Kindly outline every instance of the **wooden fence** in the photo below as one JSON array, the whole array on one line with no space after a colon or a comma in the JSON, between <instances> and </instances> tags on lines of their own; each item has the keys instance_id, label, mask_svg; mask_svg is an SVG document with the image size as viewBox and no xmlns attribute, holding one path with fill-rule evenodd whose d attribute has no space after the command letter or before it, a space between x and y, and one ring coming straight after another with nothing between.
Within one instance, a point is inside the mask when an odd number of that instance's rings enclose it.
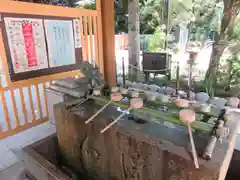
<instances>
[{"instance_id":1,"label":"wooden fence","mask_svg":"<svg viewBox=\"0 0 240 180\"><path fill-rule=\"evenodd\" d=\"M116 50L127 50L128 48L128 34L117 34L119 35L115 35L115 46ZM148 45L151 37L152 39L153 35L149 34L141 34L140 37L140 50L143 51L147 51L148 49Z\"/></svg>"},{"instance_id":2,"label":"wooden fence","mask_svg":"<svg viewBox=\"0 0 240 180\"><path fill-rule=\"evenodd\" d=\"M24 130L32 127L49 120L49 114L45 91L46 86L54 79L74 76L79 73L76 71L66 72L50 75L14 82L11 81L8 69L8 60L4 46L2 30L0 29L0 59L2 70L0 81L0 102L1 100L0 109L0 139L17 133ZM103 73L103 59L101 19L101 13L97 10L89 10L77 8L69 8L57 6L30 3L11 1L0 1L0 20L2 22L1 13L9 13L33 15L54 16L72 18L78 18L81 23L81 34L84 60L90 61L95 61L100 67L100 69ZM92 38L94 34L95 38Z\"/></svg>"}]
</instances>

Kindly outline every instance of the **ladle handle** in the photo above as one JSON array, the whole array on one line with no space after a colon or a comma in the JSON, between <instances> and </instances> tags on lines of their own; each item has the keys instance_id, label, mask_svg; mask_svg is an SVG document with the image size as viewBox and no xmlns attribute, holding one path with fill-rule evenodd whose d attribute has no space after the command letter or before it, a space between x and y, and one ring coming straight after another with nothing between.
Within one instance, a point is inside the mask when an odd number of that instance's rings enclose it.
<instances>
[{"instance_id":1,"label":"ladle handle","mask_svg":"<svg viewBox=\"0 0 240 180\"><path fill-rule=\"evenodd\" d=\"M79 103L75 106L74 105L74 109L76 109L84 103L88 101L90 98L91 97L87 97L86 99Z\"/></svg>"},{"instance_id":2,"label":"ladle handle","mask_svg":"<svg viewBox=\"0 0 240 180\"><path fill-rule=\"evenodd\" d=\"M217 137L215 136L211 136L209 140L208 144L203 154L203 158L206 160L210 160L212 157L213 152L216 145L217 139Z\"/></svg>"},{"instance_id":3,"label":"ladle handle","mask_svg":"<svg viewBox=\"0 0 240 180\"><path fill-rule=\"evenodd\" d=\"M106 109L108 105L113 101L111 100L106 104L92 116L86 121L85 120L85 124L88 124L90 122L96 117L105 109Z\"/></svg>"},{"instance_id":4,"label":"ladle handle","mask_svg":"<svg viewBox=\"0 0 240 180\"><path fill-rule=\"evenodd\" d=\"M188 129L190 140L192 151L192 153L194 161L195 168L197 168L198 170L199 166L198 159L196 150L193 138L192 131L190 123L188 123Z\"/></svg>"},{"instance_id":5,"label":"ladle handle","mask_svg":"<svg viewBox=\"0 0 240 180\"><path fill-rule=\"evenodd\" d=\"M124 112L121 114L113 121L103 129L102 128L101 133L103 133L108 130L108 129L119 121L126 113L126 112ZM133 108L128 108L127 112L128 110L129 111Z\"/></svg>"}]
</instances>

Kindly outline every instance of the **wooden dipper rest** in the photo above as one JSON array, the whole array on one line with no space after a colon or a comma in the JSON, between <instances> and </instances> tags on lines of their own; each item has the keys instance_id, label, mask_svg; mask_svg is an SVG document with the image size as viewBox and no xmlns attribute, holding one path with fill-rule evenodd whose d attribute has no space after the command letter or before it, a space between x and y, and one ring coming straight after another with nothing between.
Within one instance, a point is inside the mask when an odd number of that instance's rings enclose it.
<instances>
[{"instance_id":1,"label":"wooden dipper rest","mask_svg":"<svg viewBox=\"0 0 240 180\"><path fill-rule=\"evenodd\" d=\"M120 87L120 90L121 94L126 95L127 95L128 91L128 89L126 88Z\"/></svg>"},{"instance_id":2,"label":"wooden dipper rest","mask_svg":"<svg viewBox=\"0 0 240 180\"><path fill-rule=\"evenodd\" d=\"M181 107L188 107L189 105L189 101L184 99L176 99L174 100L173 101L173 102L176 106Z\"/></svg>"},{"instance_id":3,"label":"wooden dipper rest","mask_svg":"<svg viewBox=\"0 0 240 180\"><path fill-rule=\"evenodd\" d=\"M101 94L101 90L99 89L94 89L93 91L93 95L96 96L100 96Z\"/></svg>"},{"instance_id":4,"label":"wooden dipper rest","mask_svg":"<svg viewBox=\"0 0 240 180\"><path fill-rule=\"evenodd\" d=\"M129 89L128 93L131 98L138 98L139 96L139 92L138 92L134 90Z\"/></svg>"},{"instance_id":5,"label":"wooden dipper rest","mask_svg":"<svg viewBox=\"0 0 240 180\"><path fill-rule=\"evenodd\" d=\"M135 109L138 109L143 107L143 100L140 98L134 98L130 100L130 108L133 109L131 108Z\"/></svg>"},{"instance_id":6,"label":"wooden dipper rest","mask_svg":"<svg viewBox=\"0 0 240 180\"><path fill-rule=\"evenodd\" d=\"M111 93L115 93L119 91L119 87L112 87L111 89Z\"/></svg>"},{"instance_id":7,"label":"wooden dipper rest","mask_svg":"<svg viewBox=\"0 0 240 180\"><path fill-rule=\"evenodd\" d=\"M156 94L157 93L145 91L145 95L147 100L150 101L155 101L157 97Z\"/></svg>"},{"instance_id":8,"label":"wooden dipper rest","mask_svg":"<svg viewBox=\"0 0 240 180\"><path fill-rule=\"evenodd\" d=\"M179 113L179 119L185 123L188 124L188 131L190 139L191 146L192 150L193 159L194 159L195 168L199 168L199 166L196 150L194 142L192 133L191 124L192 123L194 122L196 118L195 116L195 112L191 110L185 109L187 110L181 110Z\"/></svg>"},{"instance_id":9,"label":"wooden dipper rest","mask_svg":"<svg viewBox=\"0 0 240 180\"><path fill-rule=\"evenodd\" d=\"M134 98L130 100L130 106L127 111L127 112L131 110L132 109L138 109L142 107L143 107L143 100L140 98ZM108 130L108 129L119 121L125 114L125 112L124 112L121 114L113 121L103 129L102 128L101 133L103 133Z\"/></svg>"},{"instance_id":10,"label":"wooden dipper rest","mask_svg":"<svg viewBox=\"0 0 240 180\"><path fill-rule=\"evenodd\" d=\"M92 116L86 121L85 120L85 124L88 124L90 122L98 115L105 109L106 109L108 105L114 101L116 102L121 100L122 98L122 97L121 93L111 93L111 100L106 104Z\"/></svg>"}]
</instances>

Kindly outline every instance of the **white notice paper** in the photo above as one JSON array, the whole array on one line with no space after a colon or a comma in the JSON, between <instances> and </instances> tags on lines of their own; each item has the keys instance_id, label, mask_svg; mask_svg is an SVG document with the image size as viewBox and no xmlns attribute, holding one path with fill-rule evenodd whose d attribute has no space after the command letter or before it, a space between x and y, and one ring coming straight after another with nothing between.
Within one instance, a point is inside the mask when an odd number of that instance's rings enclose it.
<instances>
[{"instance_id":1,"label":"white notice paper","mask_svg":"<svg viewBox=\"0 0 240 180\"><path fill-rule=\"evenodd\" d=\"M7 38L11 56L12 63L13 65L13 69L15 73L19 73L24 72L48 68L48 63L46 47L45 41L45 37L43 25L43 21L41 19L21 18L17 18L5 17L4 20L7 34Z\"/></svg>"},{"instance_id":2,"label":"white notice paper","mask_svg":"<svg viewBox=\"0 0 240 180\"><path fill-rule=\"evenodd\" d=\"M61 66L74 64L76 63L75 52L74 42L73 27L73 22L70 20L44 20L44 26L45 26L47 42L49 55L49 61L50 67L57 67Z\"/></svg>"},{"instance_id":3,"label":"white notice paper","mask_svg":"<svg viewBox=\"0 0 240 180\"><path fill-rule=\"evenodd\" d=\"M79 19L75 19L73 20L74 28L74 36L75 44L75 48L81 48L82 47L81 40L80 24L80 20Z\"/></svg>"}]
</instances>

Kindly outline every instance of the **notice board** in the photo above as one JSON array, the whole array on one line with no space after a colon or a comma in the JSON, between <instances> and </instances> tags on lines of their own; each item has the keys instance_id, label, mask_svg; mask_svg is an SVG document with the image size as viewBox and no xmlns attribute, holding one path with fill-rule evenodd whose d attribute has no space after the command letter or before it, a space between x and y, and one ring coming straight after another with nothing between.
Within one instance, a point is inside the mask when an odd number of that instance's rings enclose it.
<instances>
[{"instance_id":1,"label":"notice board","mask_svg":"<svg viewBox=\"0 0 240 180\"><path fill-rule=\"evenodd\" d=\"M32 78L79 69L79 65L82 61L82 49L80 31L81 22L76 18L57 17L49 16L32 15L10 14L1 14L1 19L0 26L1 26L9 70L10 78L12 82Z\"/></svg>"}]
</instances>

